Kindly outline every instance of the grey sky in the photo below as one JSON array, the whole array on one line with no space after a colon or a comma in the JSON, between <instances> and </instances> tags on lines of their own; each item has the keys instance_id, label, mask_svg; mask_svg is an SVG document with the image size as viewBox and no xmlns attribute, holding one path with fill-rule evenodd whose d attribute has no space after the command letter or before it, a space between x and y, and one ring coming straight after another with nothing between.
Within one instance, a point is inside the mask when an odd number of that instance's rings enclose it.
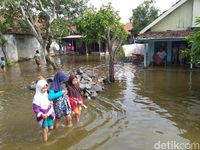
<instances>
[{"instance_id":1,"label":"grey sky","mask_svg":"<svg viewBox=\"0 0 200 150\"><path fill-rule=\"evenodd\" d=\"M90 3L96 7L98 8L103 4L108 4L106 3L111 2L114 8L119 11L119 12L121 19L122 22L125 23L129 22L129 18L130 18L132 13L132 9L136 8L139 4L140 4L145 0L90 0ZM155 0L156 2L156 4L155 4L158 9L162 12L168 9L179 0Z\"/></svg>"}]
</instances>

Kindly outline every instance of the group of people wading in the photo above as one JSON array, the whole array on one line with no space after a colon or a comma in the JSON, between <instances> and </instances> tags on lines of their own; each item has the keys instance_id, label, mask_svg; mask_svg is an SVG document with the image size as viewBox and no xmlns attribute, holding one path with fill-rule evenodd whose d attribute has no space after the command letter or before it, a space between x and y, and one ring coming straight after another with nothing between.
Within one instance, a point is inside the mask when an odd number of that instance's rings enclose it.
<instances>
[{"instance_id":1,"label":"group of people wading","mask_svg":"<svg viewBox=\"0 0 200 150\"><path fill-rule=\"evenodd\" d=\"M76 76L71 74L68 78L64 73L65 72L60 71L55 75L53 80L51 84L48 84L46 80L44 79L40 79L36 84L36 92L33 99L33 109L36 115L37 120L42 128L42 134L43 140L45 143L48 139L48 131L52 129L57 129L59 126L60 120L63 116L64 117L67 127L71 127L73 126L72 119L75 118L77 122L79 122L81 113L82 107L86 108L87 107L83 104L83 100L82 98L80 89L78 85L78 81Z\"/></svg>"}]
</instances>

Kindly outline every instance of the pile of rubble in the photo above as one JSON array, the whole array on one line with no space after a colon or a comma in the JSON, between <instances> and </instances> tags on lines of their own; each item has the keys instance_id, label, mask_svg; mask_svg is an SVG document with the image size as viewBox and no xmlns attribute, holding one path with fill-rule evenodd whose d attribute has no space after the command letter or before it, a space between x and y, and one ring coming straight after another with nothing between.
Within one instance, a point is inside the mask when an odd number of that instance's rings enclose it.
<instances>
[{"instance_id":1,"label":"pile of rubble","mask_svg":"<svg viewBox=\"0 0 200 150\"><path fill-rule=\"evenodd\" d=\"M89 99L92 98L96 98L100 92L102 92L104 89L104 85L106 81L106 78L104 77L100 77L96 70L94 69L88 69L80 68L78 69L73 69L66 73L66 74L68 77L71 73L72 74L76 75L79 82L79 86L82 92L83 92L83 96ZM31 90L35 90L35 86L36 82L34 82L27 87ZM51 83L53 80L53 76L51 77L46 79L48 83Z\"/></svg>"}]
</instances>

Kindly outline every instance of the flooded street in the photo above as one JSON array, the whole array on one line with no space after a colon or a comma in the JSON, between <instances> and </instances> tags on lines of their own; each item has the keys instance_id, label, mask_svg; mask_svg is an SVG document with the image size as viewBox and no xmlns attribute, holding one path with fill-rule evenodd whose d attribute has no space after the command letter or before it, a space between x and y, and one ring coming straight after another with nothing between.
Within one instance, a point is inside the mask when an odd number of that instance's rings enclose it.
<instances>
[{"instance_id":1,"label":"flooded street","mask_svg":"<svg viewBox=\"0 0 200 150\"><path fill-rule=\"evenodd\" d=\"M50 134L48 143L44 144L41 141L41 130L38 126L32 108L32 99L35 91L29 91L25 86L38 78L39 74L49 78L55 71L44 68L38 71L33 61L29 61L16 64L4 75L0 74L0 110L0 149L5 150L37 150L41 149L46 150L76 150L91 150L95 149L100 150L154 150L157 142L163 142L174 141L182 143L200 143L200 71L177 68L150 68L145 70L141 67L135 66L132 64L125 64L122 66L116 66L116 76L119 81L113 84L107 85L105 91L96 99L89 100L85 99L88 109L83 111L80 123L74 123L74 128L68 130L63 124L59 129L52 132ZM63 69L67 71L75 67L94 67L105 63L104 59L83 56L71 57L66 56L56 60L62 65ZM105 70L102 67L102 74Z\"/></svg>"}]
</instances>

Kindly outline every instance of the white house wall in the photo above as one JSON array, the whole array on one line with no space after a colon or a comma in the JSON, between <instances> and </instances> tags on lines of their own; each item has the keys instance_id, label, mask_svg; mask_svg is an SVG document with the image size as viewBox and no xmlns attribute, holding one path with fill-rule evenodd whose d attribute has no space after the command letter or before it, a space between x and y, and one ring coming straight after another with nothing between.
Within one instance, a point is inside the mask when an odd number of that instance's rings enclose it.
<instances>
[{"instance_id":1,"label":"white house wall","mask_svg":"<svg viewBox=\"0 0 200 150\"><path fill-rule=\"evenodd\" d=\"M196 17L200 17L200 0L194 0L193 7L193 27L196 27L196 22L195 24Z\"/></svg>"},{"instance_id":2,"label":"white house wall","mask_svg":"<svg viewBox=\"0 0 200 150\"><path fill-rule=\"evenodd\" d=\"M4 49L6 53L8 60L12 62L16 62L20 60L26 59L30 59L34 57L35 50L41 50L41 48L40 44L35 37L27 35L14 35L10 34L8 35L4 35L5 38L7 42L4 47ZM0 47L0 57L2 57L4 56L2 51L2 47Z\"/></svg>"},{"instance_id":3,"label":"white house wall","mask_svg":"<svg viewBox=\"0 0 200 150\"><path fill-rule=\"evenodd\" d=\"M179 7L170 14L167 16L162 20L151 28L151 31L155 31L155 32L159 31L174 30L186 30L191 27L192 27L193 17L193 0L188 0L188 1ZM200 10L199 8L198 12ZM200 0L196 0L199 1L200 1Z\"/></svg>"},{"instance_id":4,"label":"white house wall","mask_svg":"<svg viewBox=\"0 0 200 150\"><path fill-rule=\"evenodd\" d=\"M34 54L36 50L41 50L41 48L40 44L35 37L27 35L16 35L15 38L16 39L16 43L18 54L18 60L29 59L34 57Z\"/></svg>"},{"instance_id":5,"label":"white house wall","mask_svg":"<svg viewBox=\"0 0 200 150\"><path fill-rule=\"evenodd\" d=\"M3 37L5 38L7 42L4 47L4 49L6 53L8 60L15 62L18 61L18 53L16 44L16 40L14 36L12 35L7 35Z\"/></svg>"}]
</instances>

